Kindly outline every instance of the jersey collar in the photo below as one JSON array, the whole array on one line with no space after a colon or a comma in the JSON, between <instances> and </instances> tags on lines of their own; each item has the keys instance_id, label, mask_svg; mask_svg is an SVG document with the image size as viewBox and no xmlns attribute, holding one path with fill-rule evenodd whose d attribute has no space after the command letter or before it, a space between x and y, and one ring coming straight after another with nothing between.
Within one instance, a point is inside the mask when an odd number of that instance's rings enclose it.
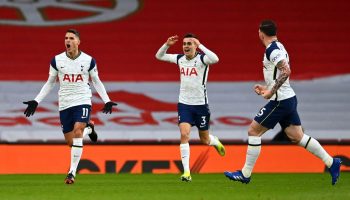
<instances>
[{"instance_id":1,"label":"jersey collar","mask_svg":"<svg viewBox=\"0 0 350 200\"><path fill-rule=\"evenodd\" d=\"M195 58L195 57L200 53L196 52L193 58L190 59L185 56L186 58L186 60L191 60Z\"/></svg>"},{"instance_id":2,"label":"jersey collar","mask_svg":"<svg viewBox=\"0 0 350 200\"><path fill-rule=\"evenodd\" d=\"M79 50L78 54L75 58L74 56L73 58L68 55L67 51L65 52L67 57L72 60L74 60L78 58L81 54L81 51Z\"/></svg>"},{"instance_id":3,"label":"jersey collar","mask_svg":"<svg viewBox=\"0 0 350 200\"><path fill-rule=\"evenodd\" d=\"M266 47L266 49L272 44L275 42L278 42L277 38L276 40L271 41L271 43L269 43Z\"/></svg>"}]
</instances>

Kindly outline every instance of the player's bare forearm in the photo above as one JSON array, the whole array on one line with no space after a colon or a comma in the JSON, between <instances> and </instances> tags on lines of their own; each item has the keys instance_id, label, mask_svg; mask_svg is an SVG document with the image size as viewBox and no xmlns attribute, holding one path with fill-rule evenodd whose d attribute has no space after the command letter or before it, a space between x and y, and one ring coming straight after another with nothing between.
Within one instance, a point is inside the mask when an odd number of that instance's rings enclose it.
<instances>
[{"instance_id":1,"label":"player's bare forearm","mask_svg":"<svg viewBox=\"0 0 350 200\"><path fill-rule=\"evenodd\" d=\"M277 92L277 91L288 78L291 72L289 66L288 62L285 60L281 60L276 66L280 71L281 72L279 76L275 81L275 83L271 90L272 95L273 94Z\"/></svg>"}]
</instances>

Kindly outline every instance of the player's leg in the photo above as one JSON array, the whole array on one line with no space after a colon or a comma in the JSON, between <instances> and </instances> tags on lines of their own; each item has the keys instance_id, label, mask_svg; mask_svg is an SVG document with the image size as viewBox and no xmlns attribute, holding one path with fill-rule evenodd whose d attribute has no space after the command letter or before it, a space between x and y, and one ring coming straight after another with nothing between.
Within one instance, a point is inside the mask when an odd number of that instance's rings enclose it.
<instances>
[{"instance_id":1,"label":"player's leg","mask_svg":"<svg viewBox=\"0 0 350 200\"><path fill-rule=\"evenodd\" d=\"M248 145L246 155L246 160L243 168L242 169L242 173L246 178L250 177L253 169L255 165L256 161L260 154L261 148L261 136L269 129L261 125L257 122L253 120L248 129Z\"/></svg>"},{"instance_id":2,"label":"player's leg","mask_svg":"<svg viewBox=\"0 0 350 200\"><path fill-rule=\"evenodd\" d=\"M225 149L224 147L217 137L211 134L209 130L210 126L210 110L208 105L198 105L193 107L194 109L195 114L194 116L195 124L198 129L199 136L202 143L207 145L214 146L217 151L219 155L224 156L225 154Z\"/></svg>"},{"instance_id":3,"label":"player's leg","mask_svg":"<svg viewBox=\"0 0 350 200\"><path fill-rule=\"evenodd\" d=\"M300 119L297 111L296 108L297 103L295 103L295 109L286 118L281 121L281 126L286 128L284 128L284 130L289 139L294 143L298 144L298 145L303 147L316 156L320 158L324 162L327 167L331 166L333 162L333 158L325 151L318 141L311 137L303 133L303 129L302 128Z\"/></svg>"},{"instance_id":4,"label":"player's leg","mask_svg":"<svg viewBox=\"0 0 350 200\"><path fill-rule=\"evenodd\" d=\"M72 108L69 108L62 111L60 111L60 118L63 134L64 132L64 136L65 140L69 147L72 147L73 143L73 135L74 137L73 129L74 127L73 114ZM73 174L68 172L68 174L64 181L67 184L73 184L74 182L74 176Z\"/></svg>"},{"instance_id":5,"label":"player's leg","mask_svg":"<svg viewBox=\"0 0 350 200\"><path fill-rule=\"evenodd\" d=\"M304 147L306 149L314 155L321 159L329 169L332 177L332 184L334 185L339 177L341 161L339 158L332 158L324 149L317 140L305 134L304 134L303 130L301 126L301 122L297 110L297 106L298 102L296 97L290 99L290 103L291 111L280 123L282 127L284 127L285 132L292 142L296 143L300 146Z\"/></svg>"},{"instance_id":6,"label":"player's leg","mask_svg":"<svg viewBox=\"0 0 350 200\"><path fill-rule=\"evenodd\" d=\"M194 122L193 121L193 117L191 111L191 106L179 103L178 104L178 120L180 132L180 141L181 139L180 146L180 151L181 159L184 171L183 175L181 176L181 180L184 181L188 182L192 180L190 173L190 148L189 143L191 127Z\"/></svg>"},{"instance_id":7,"label":"player's leg","mask_svg":"<svg viewBox=\"0 0 350 200\"><path fill-rule=\"evenodd\" d=\"M73 130L69 132L64 134L65 140L68 146L71 147L72 147L73 143L73 139L75 135L74 134ZM88 125L84 128L83 133L83 138L87 135L91 134L92 131L92 127L91 129ZM74 128L74 125L73 126Z\"/></svg>"},{"instance_id":8,"label":"player's leg","mask_svg":"<svg viewBox=\"0 0 350 200\"><path fill-rule=\"evenodd\" d=\"M70 168L67 176L65 180L65 184L70 184L74 183L74 179L76 175L77 169L83 150L83 138L84 130L86 126L90 119L90 115L91 107L90 105L79 105L81 106L77 106L67 109L71 112L69 114L71 119L69 125L69 127L63 127L65 135L65 138L68 144L71 144L71 157ZM73 128L71 127L72 125L73 123ZM68 132L67 130L72 130Z\"/></svg>"},{"instance_id":9,"label":"player's leg","mask_svg":"<svg viewBox=\"0 0 350 200\"><path fill-rule=\"evenodd\" d=\"M69 132L64 134L65 140L68 146L71 147L72 147L73 143L73 135L74 137L73 131L71 131Z\"/></svg>"},{"instance_id":10,"label":"player's leg","mask_svg":"<svg viewBox=\"0 0 350 200\"><path fill-rule=\"evenodd\" d=\"M225 176L229 178L231 180L238 181L246 184L250 182L251 173L260 154L261 148L261 136L269 129L261 125L257 122L253 120L249 127L248 132L248 144L245 163L242 169L234 172L230 172L228 171L224 172Z\"/></svg>"},{"instance_id":11,"label":"player's leg","mask_svg":"<svg viewBox=\"0 0 350 200\"><path fill-rule=\"evenodd\" d=\"M71 153L70 168L67 176L65 180L66 185L67 184L73 184L76 175L77 169L83 150L83 133L85 126L86 128L86 123L80 122L76 122L74 125L74 130L65 134L65 138L68 144L71 144Z\"/></svg>"},{"instance_id":12,"label":"player's leg","mask_svg":"<svg viewBox=\"0 0 350 200\"><path fill-rule=\"evenodd\" d=\"M332 184L334 185L337 181L340 174L340 170L341 160L338 158L332 158L325 150L320 144L317 140L303 133L302 127L299 125L291 125L284 129L287 135L292 141L293 142L298 144L298 145L303 147L314 155L321 159L327 167L328 167L332 177Z\"/></svg>"},{"instance_id":13,"label":"player's leg","mask_svg":"<svg viewBox=\"0 0 350 200\"><path fill-rule=\"evenodd\" d=\"M225 176L231 180L238 181L246 184L250 182L251 173L260 154L261 148L261 136L269 129L265 127L264 127L255 121L253 120L249 127L248 132L248 144L245 163L242 169L243 170L238 170L234 172L230 172L228 171L224 172Z\"/></svg>"},{"instance_id":14,"label":"player's leg","mask_svg":"<svg viewBox=\"0 0 350 200\"><path fill-rule=\"evenodd\" d=\"M191 124L184 122L183 122L179 124L179 125L181 137L181 141L180 148L181 159L184 171L183 175L181 176L181 180L184 181L191 181L190 170L190 151L189 140L190 136Z\"/></svg>"},{"instance_id":15,"label":"player's leg","mask_svg":"<svg viewBox=\"0 0 350 200\"><path fill-rule=\"evenodd\" d=\"M261 150L261 136L268 130L273 128L277 124L281 117L281 111L279 108L279 102L275 101L271 101L263 107L258 113L250 125L248 129L248 144L245 163L242 169L234 172L227 171L223 173L231 180L238 181L244 183L249 183L251 174Z\"/></svg>"},{"instance_id":16,"label":"player's leg","mask_svg":"<svg viewBox=\"0 0 350 200\"><path fill-rule=\"evenodd\" d=\"M219 155L224 156L225 156L225 148L224 146L216 136L210 134L209 130L198 130L200 139L202 143L210 146L214 146Z\"/></svg>"},{"instance_id":17,"label":"player's leg","mask_svg":"<svg viewBox=\"0 0 350 200\"><path fill-rule=\"evenodd\" d=\"M86 128L84 129L83 136L84 138L87 134L92 142L97 142L98 138L97 131L96 133L95 128L94 121L90 120L87 124Z\"/></svg>"},{"instance_id":18,"label":"player's leg","mask_svg":"<svg viewBox=\"0 0 350 200\"><path fill-rule=\"evenodd\" d=\"M289 138L290 138L292 142L297 143L298 145L303 147L310 152L321 159L325 164L328 168L332 165L333 161L332 157L326 152L317 140L303 133L302 129L300 125L291 125L284 129L286 133Z\"/></svg>"},{"instance_id":19,"label":"player's leg","mask_svg":"<svg viewBox=\"0 0 350 200\"><path fill-rule=\"evenodd\" d=\"M68 108L68 109L63 110L59 112L60 119L62 130L62 131L64 135L65 140L68 146L71 147L73 143L73 131L74 127L73 114L72 108Z\"/></svg>"}]
</instances>

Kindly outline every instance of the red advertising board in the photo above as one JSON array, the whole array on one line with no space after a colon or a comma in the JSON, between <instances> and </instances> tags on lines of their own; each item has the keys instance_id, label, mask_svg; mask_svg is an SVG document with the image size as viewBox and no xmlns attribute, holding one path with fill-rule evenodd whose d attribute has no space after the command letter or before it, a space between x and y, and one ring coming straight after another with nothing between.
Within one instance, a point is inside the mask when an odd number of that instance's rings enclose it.
<instances>
[{"instance_id":1,"label":"red advertising board","mask_svg":"<svg viewBox=\"0 0 350 200\"><path fill-rule=\"evenodd\" d=\"M79 165L80 170L79 173L180 173L182 168L178 145L85 145L84 148L82 159ZM70 147L63 145L6 145L4 144L0 146L0 174L47 174L66 173L69 167L70 159ZM258 173L302 173L306 172L319 173L324 172L325 166L322 161L317 158L301 147L292 145L264 145L254 171ZM239 169L243 166L245 159L246 145L230 145L226 146L227 153L225 157L219 156L214 148L202 145L192 145L190 163L192 173L221 173L226 170L234 170ZM350 155L350 146L340 145L326 145L325 148L332 156L342 157L343 161L342 171L350 171L350 166L348 162Z\"/></svg>"}]
</instances>

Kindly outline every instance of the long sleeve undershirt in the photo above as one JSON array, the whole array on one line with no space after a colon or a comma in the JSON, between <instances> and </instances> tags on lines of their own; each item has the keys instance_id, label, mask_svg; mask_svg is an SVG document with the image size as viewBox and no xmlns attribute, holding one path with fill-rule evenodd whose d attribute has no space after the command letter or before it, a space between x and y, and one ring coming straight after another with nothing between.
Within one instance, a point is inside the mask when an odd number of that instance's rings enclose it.
<instances>
[{"instance_id":1,"label":"long sleeve undershirt","mask_svg":"<svg viewBox=\"0 0 350 200\"><path fill-rule=\"evenodd\" d=\"M47 81L43 86L41 90L34 100L38 102L39 103L47 96L55 85L57 76L54 76L50 75ZM109 97L102 82L100 80L97 74L91 74L92 84L93 82L94 87L99 95L100 95L101 99L106 103L110 101Z\"/></svg>"},{"instance_id":2,"label":"long sleeve undershirt","mask_svg":"<svg viewBox=\"0 0 350 200\"><path fill-rule=\"evenodd\" d=\"M36 96L34 100L38 102L39 103L46 97L55 85L57 76L54 76L50 75L47 81L43 86L41 90L37 96Z\"/></svg>"},{"instance_id":3,"label":"long sleeve undershirt","mask_svg":"<svg viewBox=\"0 0 350 200\"><path fill-rule=\"evenodd\" d=\"M96 75L90 73L92 82L94 86L94 87L101 98L104 102L105 103L109 102L110 100L110 99L103 84L96 73Z\"/></svg>"},{"instance_id":4,"label":"long sleeve undershirt","mask_svg":"<svg viewBox=\"0 0 350 200\"><path fill-rule=\"evenodd\" d=\"M156 58L163 61L167 61L169 62L176 63L176 55L178 54L168 54L166 53L170 46L166 45L168 44L163 44L156 54ZM201 44L197 47L205 54L204 59L204 63L208 65L213 64L218 62L219 60L218 56L213 52L208 49L202 44Z\"/></svg>"}]
</instances>

